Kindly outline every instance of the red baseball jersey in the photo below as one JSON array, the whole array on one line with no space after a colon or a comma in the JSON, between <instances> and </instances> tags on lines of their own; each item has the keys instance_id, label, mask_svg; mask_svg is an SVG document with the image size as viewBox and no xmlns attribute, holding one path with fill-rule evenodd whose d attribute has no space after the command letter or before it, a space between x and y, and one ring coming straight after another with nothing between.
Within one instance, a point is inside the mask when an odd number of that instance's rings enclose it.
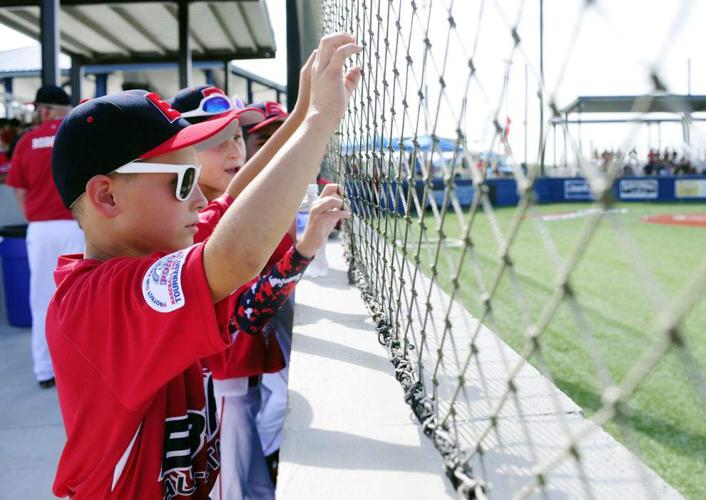
<instances>
[{"instance_id":1,"label":"red baseball jersey","mask_svg":"<svg viewBox=\"0 0 706 500\"><path fill-rule=\"evenodd\" d=\"M230 206L233 203L234 199L228 195L224 194L210 202L199 214L199 218L198 231L194 238L194 242L201 242L207 239L212 233L216 225L225 212ZM265 267L265 270L269 270L276 262L280 260L295 243L293 238L286 232L282 239L273 253Z\"/></svg>"},{"instance_id":2,"label":"red baseball jersey","mask_svg":"<svg viewBox=\"0 0 706 500\"><path fill-rule=\"evenodd\" d=\"M6 180L6 184L12 187L26 190L24 209L27 220L31 222L54 220L69 220L73 219L71 212L65 208L53 181L51 166L51 159L55 135L62 120L51 120L43 123L37 127L27 132L19 139L12 156L11 167Z\"/></svg>"},{"instance_id":3,"label":"red baseball jersey","mask_svg":"<svg viewBox=\"0 0 706 500\"><path fill-rule=\"evenodd\" d=\"M103 262L74 256L61 256L55 275L57 290L48 308L46 334L55 370L59 400L67 437L53 487L54 494L79 499L207 499L220 468L219 428L210 372L202 368L199 359L224 350L230 343L229 323L233 312L232 297L213 305L202 261L203 244L167 255L157 254L143 258L114 258Z\"/></svg>"},{"instance_id":4,"label":"red baseball jersey","mask_svg":"<svg viewBox=\"0 0 706 500\"><path fill-rule=\"evenodd\" d=\"M234 303L238 304L232 323L232 331L235 335L232 346L225 351L203 360L204 364L210 368L215 379L223 379L246 377L279 371L285 366L284 357L276 338L263 328L267 322L262 319L272 317L276 311L271 304L290 295L300 276L310 261L293 251L291 237L285 235L266 266L266 273L274 272L274 280L285 278L291 273L298 275L296 279L287 281L286 285L273 289L267 277L259 276L242 286L234 295ZM209 203L205 209L200 212L198 230L193 241L199 242L208 238L215 228L217 223L233 201L232 197L224 195ZM252 305L244 304L251 301Z\"/></svg>"}]
</instances>

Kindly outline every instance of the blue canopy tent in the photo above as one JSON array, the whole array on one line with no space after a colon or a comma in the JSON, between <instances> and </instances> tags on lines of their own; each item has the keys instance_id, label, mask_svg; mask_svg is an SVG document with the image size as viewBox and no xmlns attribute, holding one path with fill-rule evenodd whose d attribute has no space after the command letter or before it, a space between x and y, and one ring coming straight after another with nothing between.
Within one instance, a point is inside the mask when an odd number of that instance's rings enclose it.
<instances>
[{"instance_id":1,"label":"blue canopy tent","mask_svg":"<svg viewBox=\"0 0 706 500\"><path fill-rule=\"evenodd\" d=\"M393 151L400 151L401 147L406 151L410 152L414 150L416 141L418 151L429 152L433 149L438 152L445 152L462 151L462 146L458 145L455 139L440 137L433 138L431 135L423 135L415 138L411 137L403 138L393 138L391 142L386 137L376 136L370 138L364 142L359 139L354 139L353 141L343 145L341 149L344 154L351 154L355 152L363 152L373 150L383 150L388 149L390 145ZM435 139L437 144L433 148Z\"/></svg>"}]
</instances>

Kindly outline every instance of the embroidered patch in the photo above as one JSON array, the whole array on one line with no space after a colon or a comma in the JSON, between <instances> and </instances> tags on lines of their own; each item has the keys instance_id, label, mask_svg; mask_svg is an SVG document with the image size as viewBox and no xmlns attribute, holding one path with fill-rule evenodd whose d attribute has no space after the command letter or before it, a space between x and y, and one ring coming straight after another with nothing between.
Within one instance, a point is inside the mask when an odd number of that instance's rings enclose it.
<instances>
[{"instance_id":1,"label":"embroidered patch","mask_svg":"<svg viewBox=\"0 0 706 500\"><path fill-rule=\"evenodd\" d=\"M183 266L191 247L165 256L156 261L147 271L142 281L143 296L147 304L156 311L164 313L171 312L184 306L185 298L182 287L181 276Z\"/></svg>"}]
</instances>

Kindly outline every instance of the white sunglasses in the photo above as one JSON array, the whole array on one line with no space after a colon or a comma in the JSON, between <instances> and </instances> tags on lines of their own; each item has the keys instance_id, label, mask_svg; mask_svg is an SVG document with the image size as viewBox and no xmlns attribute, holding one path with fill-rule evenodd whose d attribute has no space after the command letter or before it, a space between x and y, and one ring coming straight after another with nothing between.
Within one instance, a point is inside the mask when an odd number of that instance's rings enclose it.
<instances>
[{"instance_id":1,"label":"white sunglasses","mask_svg":"<svg viewBox=\"0 0 706 500\"><path fill-rule=\"evenodd\" d=\"M219 93L206 96L200 101L199 105L196 109L180 114L184 118L189 118L207 116L224 113L236 109L241 109L245 107L240 100L234 101L230 100L227 96ZM238 106L239 102L241 106Z\"/></svg>"},{"instance_id":2,"label":"white sunglasses","mask_svg":"<svg viewBox=\"0 0 706 500\"><path fill-rule=\"evenodd\" d=\"M124 174L133 173L176 173L178 177L175 195L179 201L187 201L192 194L197 184L200 173L200 166L189 164L174 164L154 163L132 162L115 169L112 173L120 173Z\"/></svg>"}]
</instances>

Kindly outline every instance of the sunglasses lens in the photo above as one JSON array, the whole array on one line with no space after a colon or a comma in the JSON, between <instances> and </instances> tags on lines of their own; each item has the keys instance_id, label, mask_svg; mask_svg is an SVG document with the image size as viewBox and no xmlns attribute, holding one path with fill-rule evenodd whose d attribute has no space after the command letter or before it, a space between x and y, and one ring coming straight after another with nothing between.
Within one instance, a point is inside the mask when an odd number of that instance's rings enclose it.
<instances>
[{"instance_id":1,"label":"sunglasses lens","mask_svg":"<svg viewBox=\"0 0 706 500\"><path fill-rule=\"evenodd\" d=\"M210 113L218 113L228 111L231 107L231 102L225 97L218 96L210 98L203 103L203 111Z\"/></svg>"},{"instance_id":2,"label":"sunglasses lens","mask_svg":"<svg viewBox=\"0 0 706 500\"><path fill-rule=\"evenodd\" d=\"M245 108L245 104L244 103L239 96L238 97L237 95L233 97L232 101L236 109L241 110Z\"/></svg>"},{"instance_id":3,"label":"sunglasses lens","mask_svg":"<svg viewBox=\"0 0 706 500\"><path fill-rule=\"evenodd\" d=\"M181 184L179 187L179 200L186 201L189 197L195 185L196 179L196 169L192 167L187 169L186 169L183 175Z\"/></svg>"}]
</instances>

